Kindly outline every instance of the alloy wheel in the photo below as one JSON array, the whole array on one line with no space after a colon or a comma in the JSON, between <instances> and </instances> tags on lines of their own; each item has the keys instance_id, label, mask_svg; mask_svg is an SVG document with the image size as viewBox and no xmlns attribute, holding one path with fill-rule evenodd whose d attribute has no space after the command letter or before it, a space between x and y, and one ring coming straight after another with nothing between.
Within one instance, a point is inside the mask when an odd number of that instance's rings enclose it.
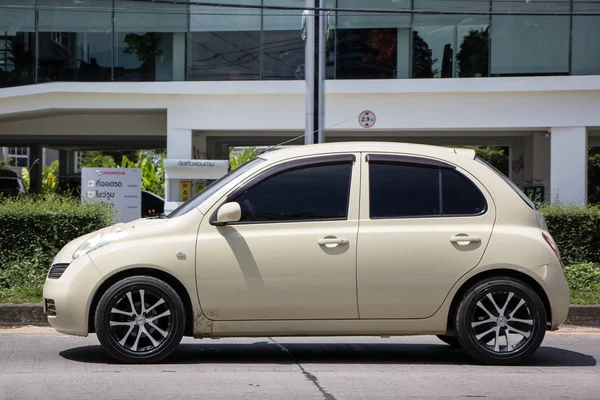
<instances>
[{"instance_id":1,"label":"alloy wheel","mask_svg":"<svg viewBox=\"0 0 600 400\"><path fill-rule=\"evenodd\" d=\"M533 333L536 327L534 318L531 311L531 307L526 300L514 291L508 290L497 290L484 293L475 299L475 305L472 309L469 320L470 332L476 343L482 350L490 353L508 355L512 353L516 353L530 342L533 337Z\"/></svg>"},{"instance_id":2,"label":"alloy wheel","mask_svg":"<svg viewBox=\"0 0 600 400\"><path fill-rule=\"evenodd\" d=\"M130 363L151 363L163 360L175 351L183 336L186 324L186 313L184 305L178 293L167 283L157 278L146 276L132 276L121 280L112 285L101 297L95 312L95 331L101 344L110 356L120 361Z\"/></svg>"},{"instance_id":3,"label":"alloy wheel","mask_svg":"<svg viewBox=\"0 0 600 400\"><path fill-rule=\"evenodd\" d=\"M172 326L172 311L163 297L151 290L143 289L127 291L116 301L111 309L109 325L112 336L123 348L131 352L142 353L159 349L168 337Z\"/></svg>"}]
</instances>

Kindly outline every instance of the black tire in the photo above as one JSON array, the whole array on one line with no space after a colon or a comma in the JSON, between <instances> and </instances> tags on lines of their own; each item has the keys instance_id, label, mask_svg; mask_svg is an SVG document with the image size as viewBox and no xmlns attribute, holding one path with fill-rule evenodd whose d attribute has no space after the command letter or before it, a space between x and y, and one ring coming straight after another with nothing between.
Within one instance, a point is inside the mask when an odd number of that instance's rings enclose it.
<instances>
[{"instance_id":1,"label":"black tire","mask_svg":"<svg viewBox=\"0 0 600 400\"><path fill-rule=\"evenodd\" d=\"M475 359L485 364L498 365L511 365L520 364L532 355L540 346L545 336L547 319L545 307L537 293L530 287L521 281L510 277L498 277L487 279L476 284L465 294L461 301L456 315L455 324L459 343L468 354ZM511 333L522 337L518 342L515 337L510 338ZM490 294L493 300L489 299Z\"/></svg>"},{"instance_id":2,"label":"black tire","mask_svg":"<svg viewBox=\"0 0 600 400\"><path fill-rule=\"evenodd\" d=\"M444 335L437 335L437 336L440 340L454 348L462 348L462 347L459 342L457 337Z\"/></svg>"},{"instance_id":3,"label":"black tire","mask_svg":"<svg viewBox=\"0 0 600 400\"><path fill-rule=\"evenodd\" d=\"M95 315L95 329L99 340L104 349L112 358L125 363L157 363L172 354L177 348L183 336L185 328L185 310L182 300L173 288L161 280L146 276L134 276L119 281L109 288L103 295L98 304ZM112 312L113 308L122 312ZM141 301L144 296L144 307Z\"/></svg>"}]
</instances>

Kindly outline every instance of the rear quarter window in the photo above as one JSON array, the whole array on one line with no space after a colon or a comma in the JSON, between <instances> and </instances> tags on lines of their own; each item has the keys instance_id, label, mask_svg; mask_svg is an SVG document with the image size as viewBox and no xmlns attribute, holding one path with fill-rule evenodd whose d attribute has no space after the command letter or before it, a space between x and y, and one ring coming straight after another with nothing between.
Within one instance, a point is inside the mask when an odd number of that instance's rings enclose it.
<instances>
[{"instance_id":1,"label":"rear quarter window","mask_svg":"<svg viewBox=\"0 0 600 400\"><path fill-rule=\"evenodd\" d=\"M493 166L477 156L476 161L485 166L491 170L504 180L521 198L531 209L535 210L536 208L535 204L528 198L518 186L505 175Z\"/></svg>"}]
</instances>

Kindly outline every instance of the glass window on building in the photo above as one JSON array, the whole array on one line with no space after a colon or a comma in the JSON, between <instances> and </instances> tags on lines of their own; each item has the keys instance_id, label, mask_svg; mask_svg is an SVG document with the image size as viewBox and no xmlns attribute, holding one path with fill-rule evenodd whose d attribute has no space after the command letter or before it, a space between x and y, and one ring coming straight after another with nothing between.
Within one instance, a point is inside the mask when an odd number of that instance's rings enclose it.
<instances>
[{"instance_id":1,"label":"glass window on building","mask_svg":"<svg viewBox=\"0 0 600 400\"><path fill-rule=\"evenodd\" d=\"M302 80L305 76L305 43L301 35L302 10L271 10L265 9L263 14L262 51L262 79L273 80L281 79L288 80ZM333 12L329 19L329 39L326 46L326 76L331 80L334 76L334 63L335 49L334 45L335 23L335 16ZM263 6L289 6L298 7L298 0L263 0ZM335 0L328 0L323 3L322 7L335 8Z\"/></svg>"},{"instance_id":2,"label":"glass window on building","mask_svg":"<svg viewBox=\"0 0 600 400\"><path fill-rule=\"evenodd\" d=\"M410 14L383 14L348 12L339 12L337 17L336 30L336 54L335 67L337 79L383 79L410 78ZM398 0L393 2L389 0L372 0L368 2L360 0L338 0L338 8L357 9L365 8L374 9L411 9L411 0Z\"/></svg>"},{"instance_id":3,"label":"glass window on building","mask_svg":"<svg viewBox=\"0 0 600 400\"><path fill-rule=\"evenodd\" d=\"M253 80L260 79L261 69L260 57L261 41L261 10L257 8L232 8L199 6L191 5L190 10L191 50L189 66L189 80ZM261 6L261 0L229 0L227 4L243 4ZM215 0L214 3L222 3L218 0ZM296 29L298 34L299 22Z\"/></svg>"},{"instance_id":4,"label":"glass window on building","mask_svg":"<svg viewBox=\"0 0 600 400\"><path fill-rule=\"evenodd\" d=\"M38 24L39 60L38 83L54 81L111 81L112 51L112 1L108 0L38 0Z\"/></svg>"},{"instance_id":5,"label":"glass window on building","mask_svg":"<svg viewBox=\"0 0 600 400\"><path fill-rule=\"evenodd\" d=\"M600 39L600 16L573 16L572 31L572 62L571 73L574 75L596 75L600 74ZM574 0L573 7L574 12L600 12L600 0Z\"/></svg>"},{"instance_id":6,"label":"glass window on building","mask_svg":"<svg viewBox=\"0 0 600 400\"><path fill-rule=\"evenodd\" d=\"M302 17L302 11L290 10L264 10L263 15L262 50L262 78L272 80L282 79L293 80L304 79L305 73L304 67L305 61L305 44L301 37L300 24ZM298 2L294 0L263 0L263 4L269 6L297 6Z\"/></svg>"},{"instance_id":7,"label":"glass window on building","mask_svg":"<svg viewBox=\"0 0 600 400\"><path fill-rule=\"evenodd\" d=\"M25 167L25 168L29 167L29 147L9 147L7 156L10 161L10 165L16 167Z\"/></svg>"},{"instance_id":8,"label":"glass window on building","mask_svg":"<svg viewBox=\"0 0 600 400\"><path fill-rule=\"evenodd\" d=\"M412 78L443 78L466 77L483 77L488 76L489 38L489 16L483 15L427 15L415 13L413 24L412 71ZM471 9L477 9L478 5L470 1L418 0L414 0L414 10L464 11Z\"/></svg>"},{"instance_id":9,"label":"glass window on building","mask_svg":"<svg viewBox=\"0 0 600 400\"><path fill-rule=\"evenodd\" d=\"M490 71L492 76L525 76L548 75L568 75L569 68L570 16L536 15L493 15L491 19L491 60ZM541 3L536 2L513 4L509 4L501 0L492 0L492 11L534 12L559 12L568 13L570 9L569 2L558 0L548 0Z\"/></svg>"},{"instance_id":10,"label":"glass window on building","mask_svg":"<svg viewBox=\"0 0 600 400\"><path fill-rule=\"evenodd\" d=\"M114 23L115 35L114 64L114 81L180 81L185 80L186 37L188 26L187 4L170 4L127 1L115 1L115 12Z\"/></svg>"},{"instance_id":11,"label":"glass window on building","mask_svg":"<svg viewBox=\"0 0 600 400\"><path fill-rule=\"evenodd\" d=\"M35 12L33 8L34 0L0 0L0 87L24 85L34 83L35 49Z\"/></svg>"}]
</instances>

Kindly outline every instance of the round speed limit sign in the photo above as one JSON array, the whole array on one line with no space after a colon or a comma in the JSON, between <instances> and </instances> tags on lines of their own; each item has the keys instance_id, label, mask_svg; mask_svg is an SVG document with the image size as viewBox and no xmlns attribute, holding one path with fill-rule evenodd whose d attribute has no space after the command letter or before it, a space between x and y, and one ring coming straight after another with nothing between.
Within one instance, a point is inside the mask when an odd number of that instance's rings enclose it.
<instances>
[{"instance_id":1,"label":"round speed limit sign","mask_svg":"<svg viewBox=\"0 0 600 400\"><path fill-rule=\"evenodd\" d=\"M358 119L359 124L364 128L370 128L374 126L376 121L376 117L374 113L372 111L366 110L362 112L361 112Z\"/></svg>"}]
</instances>

